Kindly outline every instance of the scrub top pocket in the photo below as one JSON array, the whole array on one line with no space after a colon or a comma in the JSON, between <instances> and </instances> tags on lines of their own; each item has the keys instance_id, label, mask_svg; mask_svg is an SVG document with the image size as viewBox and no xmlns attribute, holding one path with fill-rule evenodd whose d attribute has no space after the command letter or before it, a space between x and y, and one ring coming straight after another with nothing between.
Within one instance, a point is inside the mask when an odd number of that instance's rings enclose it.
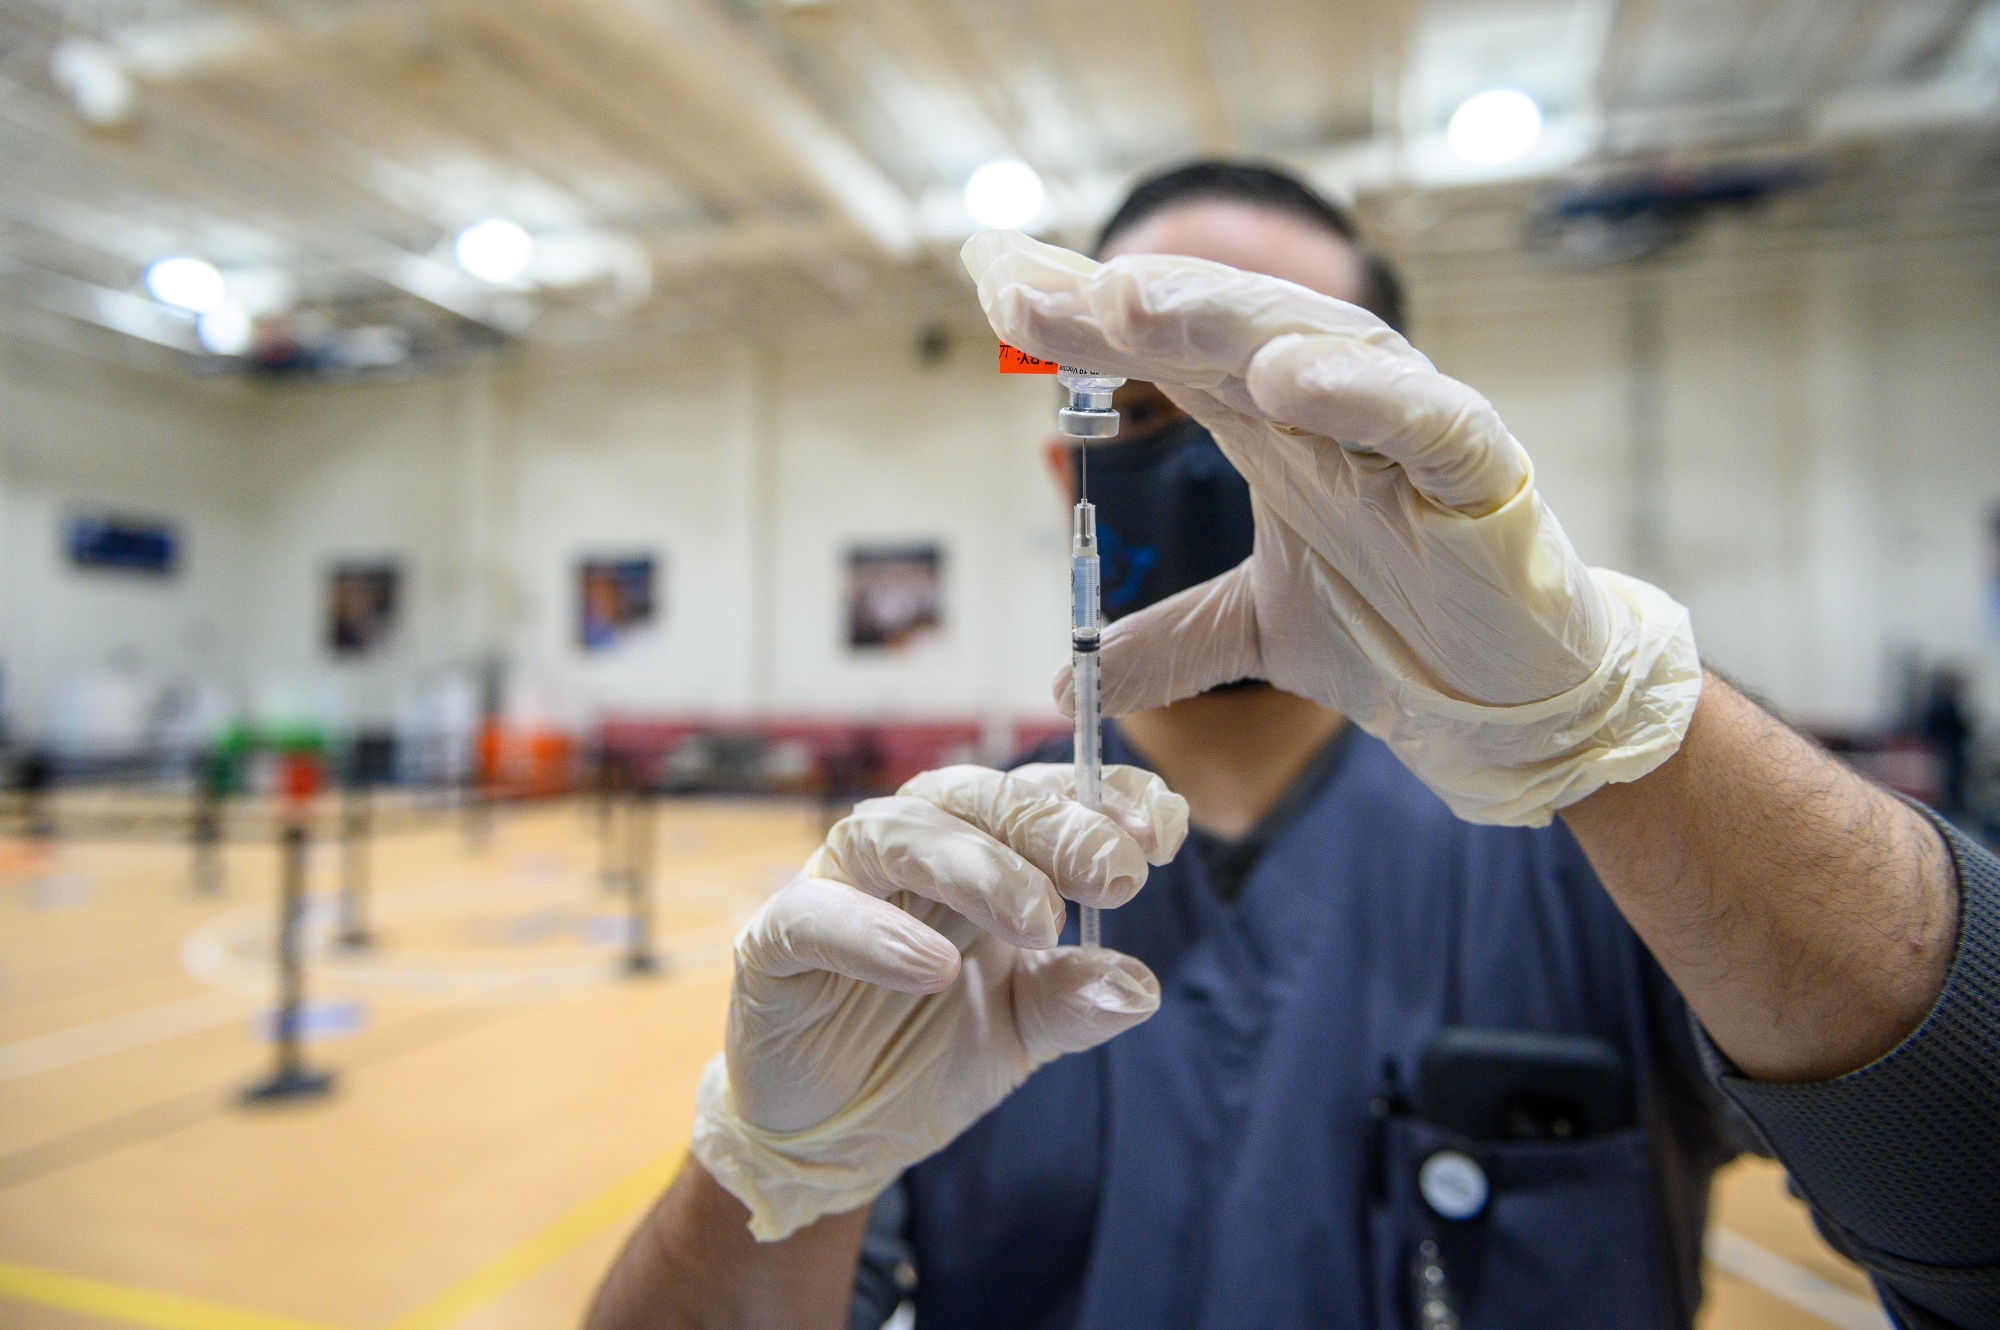
<instances>
[{"instance_id":1,"label":"scrub top pocket","mask_svg":"<svg viewBox=\"0 0 2000 1330\"><path fill-rule=\"evenodd\" d=\"M1374 1301L1383 1330L1636 1330L1663 1325L1650 1160L1645 1133L1635 1128L1575 1141L1472 1142L1422 1119L1396 1115L1382 1124L1378 1200L1372 1217Z\"/></svg>"}]
</instances>

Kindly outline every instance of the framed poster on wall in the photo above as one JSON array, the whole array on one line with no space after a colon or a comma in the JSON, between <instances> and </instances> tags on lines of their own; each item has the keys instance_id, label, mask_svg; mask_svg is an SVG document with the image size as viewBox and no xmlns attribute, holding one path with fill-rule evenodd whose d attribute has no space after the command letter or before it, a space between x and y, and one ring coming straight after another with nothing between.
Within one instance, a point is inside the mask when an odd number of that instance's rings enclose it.
<instances>
[{"instance_id":1,"label":"framed poster on wall","mask_svg":"<svg viewBox=\"0 0 2000 1330\"><path fill-rule=\"evenodd\" d=\"M394 637L399 611L400 566L392 560L337 563L329 572L327 640L333 655L350 658L368 656L382 649Z\"/></svg>"},{"instance_id":2,"label":"framed poster on wall","mask_svg":"<svg viewBox=\"0 0 2000 1330\"><path fill-rule=\"evenodd\" d=\"M663 610L656 583L661 561L652 554L611 558L584 558L578 569L578 644L587 653L609 651L655 625Z\"/></svg>"},{"instance_id":3,"label":"framed poster on wall","mask_svg":"<svg viewBox=\"0 0 2000 1330\"><path fill-rule=\"evenodd\" d=\"M848 549L847 560L848 646L855 651L907 651L939 635L943 625L943 551L936 542Z\"/></svg>"}]
</instances>

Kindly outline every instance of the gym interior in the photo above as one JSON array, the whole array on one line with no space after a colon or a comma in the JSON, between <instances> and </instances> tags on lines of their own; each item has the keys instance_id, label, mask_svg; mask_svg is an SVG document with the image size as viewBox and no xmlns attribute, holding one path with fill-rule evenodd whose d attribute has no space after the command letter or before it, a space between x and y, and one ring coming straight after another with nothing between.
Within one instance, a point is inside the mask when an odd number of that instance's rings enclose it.
<instances>
[{"instance_id":1,"label":"gym interior","mask_svg":"<svg viewBox=\"0 0 2000 1330\"><path fill-rule=\"evenodd\" d=\"M1343 207L1403 279L1412 343L1498 408L1582 559L1652 580L1691 610L1703 659L1865 773L1989 840L1999 834L2000 555L2000 3L1634 3L1629 0L1124 0L1078 8L835 0L0 0L0 1053L0 1324L229 1330L491 1330L576 1324L631 1226L682 1165L702 1067L722 1048L734 934L852 805L941 765L1007 762L1068 728L1048 681L1069 658L1070 502L1044 454L1058 400L1047 377L1006 374L958 249L989 224L1083 252L1136 180L1198 156L1276 164ZM1746 1154L1717 1175L1704 1248L1702 1330L1885 1327L1865 1274L1824 1244L1777 1163ZM1466 110L1496 89L1527 101L1533 126Z\"/></svg>"}]
</instances>

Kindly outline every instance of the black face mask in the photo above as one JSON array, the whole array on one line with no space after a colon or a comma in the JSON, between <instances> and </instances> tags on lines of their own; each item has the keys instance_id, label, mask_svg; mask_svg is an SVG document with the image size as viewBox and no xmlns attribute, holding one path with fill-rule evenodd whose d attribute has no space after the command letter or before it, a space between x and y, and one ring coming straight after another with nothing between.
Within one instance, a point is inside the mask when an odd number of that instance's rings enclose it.
<instances>
[{"instance_id":1,"label":"black face mask","mask_svg":"<svg viewBox=\"0 0 2000 1330\"><path fill-rule=\"evenodd\" d=\"M1184 419L1139 442L1091 447L1088 470L1089 498L1096 508L1101 565L1102 605L1106 621L1116 619L1231 569L1252 553L1254 529L1249 488L1206 431L1194 419ZM1071 448L1070 464L1073 481L1078 475L1080 448Z\"/></svg>"}]
</instances>

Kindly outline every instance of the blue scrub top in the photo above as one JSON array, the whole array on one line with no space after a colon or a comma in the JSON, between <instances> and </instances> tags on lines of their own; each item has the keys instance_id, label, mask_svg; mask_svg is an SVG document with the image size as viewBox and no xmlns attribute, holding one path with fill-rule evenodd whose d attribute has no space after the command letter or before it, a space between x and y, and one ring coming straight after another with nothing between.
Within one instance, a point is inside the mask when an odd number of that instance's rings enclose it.
<instances>
[{"instance_id":1,"label":"blue scrub top","mask_svg":"<svg viewBox=\"0 0 2000 1330\"><path fill-rule=\"evenodd\" d=\"M1444 1329L1688 1326L1694 1313L1709 1174L1735 1150L1695 1053L1684 1006L1604 892L1567 830L1478 827L1459 821L1373 738L1349 733L1337 762L1316 764L1317 788L1297 790L1234 898L1224 901L1192 846L1154 873L1135 901L1103 916L1104 944L1144 959L1164 986L1159 1013L1105 1046L1051 1063L939 1154L915 1166L877 1207L868 1251L905 1255L915 1270L918 1323L926 1330L1314 1326ZM1415 1085L1421 1051L1444 1026L1594 1035L1624 1049L1636 1081L1638 1128L1571 1141L1468 1142L1416 1117L1398 1088ZM1477 1217L1454 1223L1424 1204L1416 1170L1440 1148L1461 1148L1478 1162L1492 1195ZM1105 761L1144 765L1113 726L1106 732ZM1034 756L1068 761L1066 743Z\"/></svg>"}]
</instances>

